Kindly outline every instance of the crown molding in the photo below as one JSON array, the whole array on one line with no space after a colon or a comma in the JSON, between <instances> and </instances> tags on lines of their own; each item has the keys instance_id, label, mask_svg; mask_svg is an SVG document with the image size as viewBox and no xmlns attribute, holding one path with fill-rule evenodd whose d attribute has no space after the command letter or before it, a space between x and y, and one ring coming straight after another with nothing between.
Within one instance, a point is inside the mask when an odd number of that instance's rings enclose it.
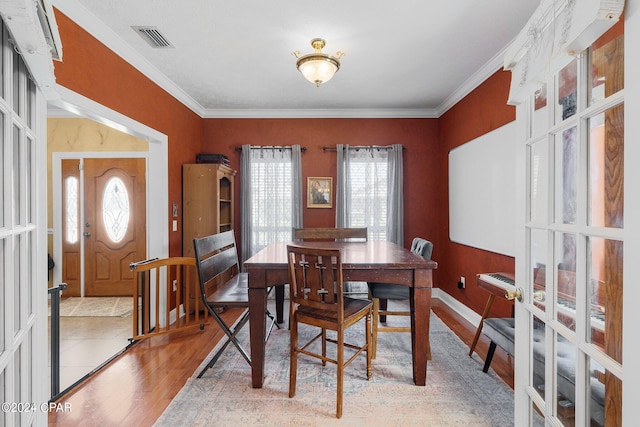
<instances>
[{"instance_id":1,"label":"crown molding","mask_svg":"<svg viewBox=\"0 0 640 427\"><path fill-rule=\"evenodd\" d=\"M504 61L504 56L508 48L513 42L512 41L497 53L486 63L481 67L471 76L436 109L438 117L440 117L475 89L497 71L503 67Z\"/></svg>"},{"instance_id":2,"label":"crown molding","mask_svg":"<svg viewBox=\"0 0 640 427\"><path fill-rule=\"evenodd\" d=\"M54 7L60 12L64 14L103 44L119 56L125 61L135 68L195 113L202 117L204 113L203 107L152 64L139 54L127 43L123 40L94 15L77 1L71 0L54 0Z\"/></svg>"},{"instance_id":3,"label":"crown molding","mask_svg":"<svg viewBox=\"0 0 640 427\"><path fill-rule=\"evenodd\" d=\"M213 109L205 110L204 118L438 118L437 111L433 109L255 109L219 110Z\"/></svg>"}]
</instances>

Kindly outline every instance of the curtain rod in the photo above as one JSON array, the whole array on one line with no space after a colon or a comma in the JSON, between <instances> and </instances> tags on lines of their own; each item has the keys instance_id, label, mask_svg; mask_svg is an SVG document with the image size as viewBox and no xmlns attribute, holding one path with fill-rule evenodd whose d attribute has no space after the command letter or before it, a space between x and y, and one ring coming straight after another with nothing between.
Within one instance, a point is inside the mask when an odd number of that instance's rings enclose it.
<instances>
[{"instance_id":1,"label":"curtain rod","mask_svg":"<svg viewBox=\"0 0 640 427\"><path fill-rule=\"evenodd\" d=\"M374 145L372 146L349 146L350 150L351 148L358 149L367 149L371 148L376 149L383 149L387 150L392 149L392 146L382 146ZM338 147L334 146L332 147L326 146L322 146L323 151L336 151ZM406 147L402 146L403 150L406 149L404 148Z\"/></svg>"},{"instance_id":2,"label":"curtain rod","mask_svg":"<svg viewBox=\"0 0 640 427\"><path fill-rule=\"evenodd\" d=\"M289 146L251 146L252 149L267 148L286 149L290 149L293 147ZM242 150L242 146L235 146L235 151L240 151ZM307 148L303 146L301 146L301 151L303 152L307 150Z\"/></svg>"}]
</instances>

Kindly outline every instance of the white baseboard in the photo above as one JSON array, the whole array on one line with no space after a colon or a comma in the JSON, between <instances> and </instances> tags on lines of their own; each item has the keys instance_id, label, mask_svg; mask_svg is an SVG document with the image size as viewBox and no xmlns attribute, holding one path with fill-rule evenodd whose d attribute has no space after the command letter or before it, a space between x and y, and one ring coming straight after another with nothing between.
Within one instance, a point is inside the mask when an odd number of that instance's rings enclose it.
<instances>
[{"instance_id":1,"label":"white baseboard","mask_svg":"<svg viewBox=\"0 0 640 427\"><path fill-rule=\"evenodd\" d=\"M451 309L461 316L471 324L475 327L480 324L481 316L474 311L469 308L450 295L438 288L432 288L432 298L436 298L445 304Z\"/></svg>"}]
</instances>

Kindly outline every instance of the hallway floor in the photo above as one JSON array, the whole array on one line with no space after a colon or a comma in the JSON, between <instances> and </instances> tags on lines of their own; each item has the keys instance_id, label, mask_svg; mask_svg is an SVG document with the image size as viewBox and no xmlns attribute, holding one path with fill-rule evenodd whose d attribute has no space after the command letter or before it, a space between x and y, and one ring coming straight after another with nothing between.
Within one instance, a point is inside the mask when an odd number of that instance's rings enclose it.
<instances>
[{"instance_id":1,"label":"hallway floor","mask_svg":"<svg viewBox=\"0 0 640 427\"><path fill-rule=\"evenodd\" d=\"M60 391L64 390L126 347L132 335L132 315L124 317L60 317L60 363L61 367L60 376ZM49 361L48 368L50 377L51 369L50 336L49 337Z\"/></svg>"}]
</instances>

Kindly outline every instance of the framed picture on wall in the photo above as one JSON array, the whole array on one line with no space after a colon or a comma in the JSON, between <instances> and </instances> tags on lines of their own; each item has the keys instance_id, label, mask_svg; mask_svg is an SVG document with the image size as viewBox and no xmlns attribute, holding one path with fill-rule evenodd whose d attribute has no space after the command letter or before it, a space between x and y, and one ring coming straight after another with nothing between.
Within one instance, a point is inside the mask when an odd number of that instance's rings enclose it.
<instances>
[{"instance_id":1,"label":"framed picture on wall","mask_svg":"<svg viewBox=\"0 0 640 427\"><path fill-rule=\"evenodd\" d=\"M307 177L307 208L332 208L333 184L333 177Z\"/></svg>"}]
</instances>

